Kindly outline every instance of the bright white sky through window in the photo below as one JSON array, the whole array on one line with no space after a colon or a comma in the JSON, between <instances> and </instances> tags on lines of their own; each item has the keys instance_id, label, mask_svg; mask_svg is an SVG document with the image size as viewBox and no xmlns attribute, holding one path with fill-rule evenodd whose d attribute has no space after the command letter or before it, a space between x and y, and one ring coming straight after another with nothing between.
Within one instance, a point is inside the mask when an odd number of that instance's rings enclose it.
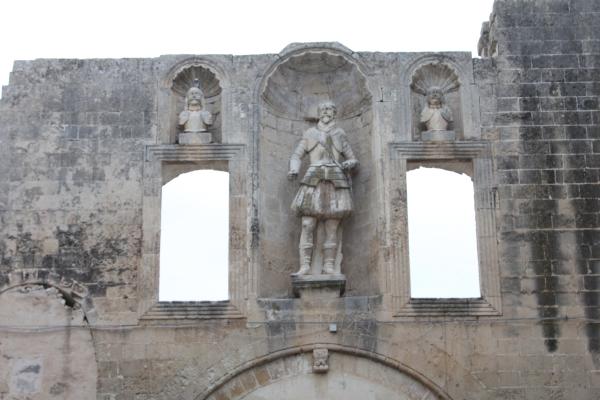
<instances>
[{"instance_id":1,"label":"bright white sky through window","mask_svg":"<svg viewBox=\"0 0 600 400\"><path fill-rule=\"evenodd\" d=\"M473 186L470 176L436 168L421 168L407 172L407 197L411 289L411 298L438 298L445 297L480 298Z\"/></svg>"},{"instance_id":2,"label":"bright white sky through window","mask_svg":"<svg viewBox=\"0 0 600 400\"><path fill-rule=\"evenodd\" d=\"M229 173L211 170L197 170L180 175L163 186L162 195L159 301L186 300L227 300L229 217Z\"/></svg>"}]
</instances>

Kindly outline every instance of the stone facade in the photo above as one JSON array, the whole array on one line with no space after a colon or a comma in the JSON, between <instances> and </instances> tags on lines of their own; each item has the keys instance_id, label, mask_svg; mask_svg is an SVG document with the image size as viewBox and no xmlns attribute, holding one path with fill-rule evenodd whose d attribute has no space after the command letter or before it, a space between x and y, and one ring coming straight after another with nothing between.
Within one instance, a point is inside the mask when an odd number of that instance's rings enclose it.
<instances>
[{"instance_id":1,"label":"stone facade","mask_svg":"<svg viewBox=\"0 0 600 400\"><path fill-rule=\"evenodd\" d=\"M497 0L480 42L483 59L472 59L470 53L356 53L337 43L291 44L278 54L243 56L163 56L153 59L93 60L40 60L16 63L0 103L0 399L93 399L106 400L319 398L476 399L598 399L600 392L600 3L590 0ZM289 275L298 269L300 221L289 208L298 187L287 182L288 157L304 131L316 121L316 105L327 98L338 106L337 118L361 164L353 180L353 216L343 223L345 295L294 295ZM482 299L411 299L407 250L405 173L412 167L426 163L466 170L474 180ZM157 303L161 185L183 172L207 168L230 171L230 300L226 302ZM413 89L417 78L433 68L456 77L456 87L444 94L451 113L454 137L430 141L422 139L419 122L425 98ZM198 79L213 120L210 144L177 144L177 122L192 80Z\"/></svg>"}]
</instances>

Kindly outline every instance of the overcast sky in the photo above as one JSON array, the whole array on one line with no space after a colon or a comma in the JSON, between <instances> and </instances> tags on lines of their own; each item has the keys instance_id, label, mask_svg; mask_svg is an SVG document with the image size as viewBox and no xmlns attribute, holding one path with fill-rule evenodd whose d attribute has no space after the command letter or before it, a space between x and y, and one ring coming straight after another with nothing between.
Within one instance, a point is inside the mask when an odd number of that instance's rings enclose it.
<instances>
[{"instance_id":1,"label":"overcast sky","mask_svg":"<svg viewBox=\"0 0 600 400\"><path fill-rule=\"evenodd\" d=\"M191 1L173 0L166 1L108 0L4 0L0 4L0 83L5 85L14 60L28 60L38 58L97 58L154 57L164 54L245 54L278 53L290 42L337 41L356 51L471 51L475 54L481 23L488 18L492 8L492 0L415 0L403 1L305 0L301 1L269 0L238 1L230 0Z\"/></svg>"},{"instance_id":2,"label":"overcast sky","mask_svg":"<svg viewBox=\"0 0 600 400\"><path fill-rule=\"evenodd\" d=\"M299 2L266 0L240 1L229 0L193 1L172 0L166 1L88 0L0 1L0 85L6 85L13 61L40 58L109 58L156 57L163 54L244 54L278 53L288 44L294 42L337 41L355 51L409 52L416 51L471 51L475 57L481 24L491 13L493 0L420 0L400 1L306 0ZM172 289L178 299L217 299L227 297L223 294L197 296L198 286L195 293L185 294L180 285L175 284ZM188 272L180 272L190 280L214 282L214 279L194 279ZM172 298L161 294L162 299Z\"/></svg>"}]
</instances>

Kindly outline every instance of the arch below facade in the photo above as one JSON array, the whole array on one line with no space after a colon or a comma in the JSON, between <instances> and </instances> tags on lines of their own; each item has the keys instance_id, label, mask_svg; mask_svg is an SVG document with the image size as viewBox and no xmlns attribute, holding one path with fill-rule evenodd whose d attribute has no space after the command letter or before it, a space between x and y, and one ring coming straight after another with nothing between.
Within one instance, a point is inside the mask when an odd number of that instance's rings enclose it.
<instances>
[{"instance_id":1,"label":"arch below facade","mask_svg":"<svg viewBox=\"0 0 600 400\"><path fill-rule=\"evenodd\" d=\"M272 354L268 358L255 361L230 375L205 392L194 398L198 400L216 400L220 399L241 400L300 400L321 398L330 400L379 399L393 400L434 399L452 400L445 392L428 379L417 372L392 359L368 352L336 345L328 345L328 370L325 374L313 371L313 350L322 346L315 345L296 348Z\"/></svg>"}]
</instances>

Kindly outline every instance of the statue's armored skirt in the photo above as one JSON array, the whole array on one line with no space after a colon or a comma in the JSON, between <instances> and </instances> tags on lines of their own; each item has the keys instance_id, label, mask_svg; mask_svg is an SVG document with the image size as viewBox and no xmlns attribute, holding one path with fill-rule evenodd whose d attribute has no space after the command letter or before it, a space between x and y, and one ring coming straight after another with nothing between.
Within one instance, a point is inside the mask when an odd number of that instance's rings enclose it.
<instances>
[{"instance_id":1,"label":"statue's armored skirt","mask_svg":"<svg viewBox=\"0 0 600 400\"><path fill-rule=\"evenodd\" d=\"M311 165L308 169L304 177L301 182L299 190L292 203L291 209L299 216L309 216L321 219L342 219L350 214L353 208L350 186L347 178L341 168L337 165Z\"/></svg>"}]
</instances>

